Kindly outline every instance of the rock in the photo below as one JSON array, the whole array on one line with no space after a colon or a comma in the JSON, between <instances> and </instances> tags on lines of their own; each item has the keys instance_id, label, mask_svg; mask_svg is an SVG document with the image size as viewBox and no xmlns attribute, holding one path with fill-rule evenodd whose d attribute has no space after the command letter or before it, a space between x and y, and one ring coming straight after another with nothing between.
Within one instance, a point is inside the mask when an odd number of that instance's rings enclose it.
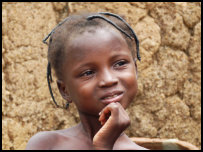
<instances>
[{"instance_id":1,"label":"rock","mask_svg":"<svg viewBox=\"0 0 203 152\"><path fill-rule=\"evenodd\" d=\"M188 46L190 38L190 34L188 29L185 25L183 21L183 18L177 11L175 3L167 2L169 3L160 3L155 6L151 11L150 9L150 15L154 18L156 23L160 26L161 29L162 45L164 45L181 49L182 50L186 50Z\"/></svg>"}]
</instances>

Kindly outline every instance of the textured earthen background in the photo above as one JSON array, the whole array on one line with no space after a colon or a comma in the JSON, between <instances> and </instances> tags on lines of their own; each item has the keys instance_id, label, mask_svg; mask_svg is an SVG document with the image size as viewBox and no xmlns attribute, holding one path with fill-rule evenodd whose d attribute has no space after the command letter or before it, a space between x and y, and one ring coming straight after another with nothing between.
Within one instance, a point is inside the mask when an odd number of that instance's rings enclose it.
<instances>
[{"instance_id":1,"label":"textured earthen background","mask_svg":"<svg viewBox=\"0 0 203 152\"><path fill-rule=\"evenodd\" d=\"M46 77L47 55L47 46L42 43L42 40L57 24L71 13L81 11L107 11L124 15L135 31L140 41L140 49L142 61L138 63L139 76L138 80L139 86L139 91L136 99L127 110L132 120L131 125L125 132L131 137L174 138L189 142L201 148L201 2L192 3L186 2L181 3L177 2L164 3L160 2L155 3L149 2L127 2L123 3L113 2L98 2L90 3L85 2L25 3L3 2L2 7L2 88L2 149L24 149L30 137L40 131L68 128L79 122L79 118L76 109L74 105L70 105L70 110L56 109L53 103L48 89ZM63 101L56 87L56 84L52 83L53 88L56 101Z\"/></svg>"}]
</instances>

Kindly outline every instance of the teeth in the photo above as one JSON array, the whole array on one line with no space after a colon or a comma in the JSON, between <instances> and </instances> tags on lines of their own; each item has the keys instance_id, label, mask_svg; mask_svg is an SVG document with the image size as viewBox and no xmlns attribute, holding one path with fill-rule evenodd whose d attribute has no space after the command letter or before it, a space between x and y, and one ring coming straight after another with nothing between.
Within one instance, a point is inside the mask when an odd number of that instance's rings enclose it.
<instances>
[{"instance_id":1,"label":"teeth","mask_svg":"<svg viewBox=\"0 0 203 152\"><path fill-rule=\"evenodd\" d=\"M115 95L103 98L106 99L110 99L115 97L119 95L117 95L115 93Z\"/></svg>"}]
</instances>

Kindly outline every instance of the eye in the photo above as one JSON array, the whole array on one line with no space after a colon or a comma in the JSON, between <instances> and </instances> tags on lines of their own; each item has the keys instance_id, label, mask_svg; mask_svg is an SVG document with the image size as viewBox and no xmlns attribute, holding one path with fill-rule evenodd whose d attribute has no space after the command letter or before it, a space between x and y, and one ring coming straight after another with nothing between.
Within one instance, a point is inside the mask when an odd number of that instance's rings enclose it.
<instances>
[{"instance_id":1,"label":"eye","mask_svg":"<svg viewBox=\"0 0 203 152\"><path fill-rule=\"evenodd\" d=\"M92 70L88 70L84 71L84 72L80 74L80 77L90 77L94 75L96 73Z\"/></svg>"},{"instance_id":2,"label":"eye","mask_svg":"<svg viewBox=\"0 0 203 152\"><path fill-rule=\"evenodd\" d=\"M114 64L115 69L116 68L120 68L125 67L125 66L128 62L125 60L120 60Z\"/></svg>"}]
</instances>

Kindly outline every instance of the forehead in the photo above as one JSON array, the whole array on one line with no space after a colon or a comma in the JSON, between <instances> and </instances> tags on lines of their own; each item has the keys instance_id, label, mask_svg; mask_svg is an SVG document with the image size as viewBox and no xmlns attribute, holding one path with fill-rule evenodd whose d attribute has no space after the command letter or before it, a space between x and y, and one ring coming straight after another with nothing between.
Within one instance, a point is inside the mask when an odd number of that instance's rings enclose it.
<instances>
[{"instance_id":1,"label":"forehead","mask_svg":"<svg viewBox=\"0 0 203 152\"><path fill-rule=\"evenodd\" d=\"M66 48L67 53L66 60L67 58L70 62L73 58L75 60L79 60L79 61L83 59L87 56L89 56L94 53L100 51L98 50L103 50L107 49L108 51L111 50L119 50L123 48L124 50L124 48L128 50L128 46L125 40L121 34L120 33L120 32L113 29L105 28L99 28L95 30L94 29L94 33L92 30L85 31L80 35L75 36L67 43Z\"/></svg>"}]
</instances>

